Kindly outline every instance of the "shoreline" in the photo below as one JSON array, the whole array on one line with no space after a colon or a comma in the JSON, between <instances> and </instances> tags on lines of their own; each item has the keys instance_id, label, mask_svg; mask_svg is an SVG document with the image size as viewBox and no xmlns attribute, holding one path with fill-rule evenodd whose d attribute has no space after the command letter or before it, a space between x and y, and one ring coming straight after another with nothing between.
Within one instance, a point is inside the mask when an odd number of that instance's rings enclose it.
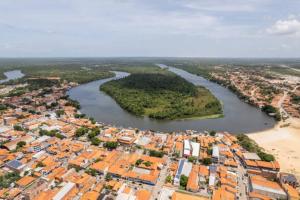
<instances>
[{"instance_id":1,"label":"shoreline","mask_svg":"<svg viewBox=\"0 0 300 200\"><path fill-rule=\"evenodd\" d=\"M273 128L262 131L251 133L246 134L257 143L261 147L267 152L273 154L280 164L281 172L285 172L292 173L296 175L299 180L300 178L300 147L299 143L300 139L300 119L290 118L284 122L282 121L276 124ZM288 126L284 126L288 124Z\"/></svg>"}]
</instances>

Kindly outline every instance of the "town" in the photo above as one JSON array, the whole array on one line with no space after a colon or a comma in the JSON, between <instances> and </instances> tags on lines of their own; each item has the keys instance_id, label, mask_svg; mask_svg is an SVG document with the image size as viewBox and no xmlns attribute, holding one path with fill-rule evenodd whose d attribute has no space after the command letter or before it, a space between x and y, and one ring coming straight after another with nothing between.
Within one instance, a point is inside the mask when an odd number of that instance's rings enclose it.
<instances>
[{"instance_id":1,"label":"town","mask_svg":"<svg viewBox=\"0 0 300 200\"><path fill-rule=\"evenodd\" d=\"M271 155L266 153L262 150L245 135L234 136L227 132L217 132L210 130L203 132L191 131L166 133L128 128L119 127L98 122L79 111L80 107L79 103L69 98L65 92L78 84L67 82L62 82L57 78L36 79L30 81L31 85L43 83L43 87L31 87L32 89L20 92L25 85L12 85L2 93L1 103L0 150L1 163L0 190L0 199L7 199L60 200L73 199L93 200L91 199L142 200L158 199L156 200L209 199L217 200L222 199L299 199L299 182L293 174L280 172L280 163Z\"/></svg>"},{"instance_id":2,"label":"town","mask_svg":"<svg viewBox=\"0 0 300 200\"><path fill-rule=\"evenodd\" d=\"M217 66L217 70L211 73L212 80L228 87L234 92L247 102L258 107L278 120L283 119L288 119L289 117L300 118L300 87L299 83L300 81L299 77L292 75L285 75L276 73L268 69L268 65L264 68L260 66L259 70L256 68L237 66L232 68L228 67ZM276 111L279 114L276 116Z\"/></svg>"}]
</instances>

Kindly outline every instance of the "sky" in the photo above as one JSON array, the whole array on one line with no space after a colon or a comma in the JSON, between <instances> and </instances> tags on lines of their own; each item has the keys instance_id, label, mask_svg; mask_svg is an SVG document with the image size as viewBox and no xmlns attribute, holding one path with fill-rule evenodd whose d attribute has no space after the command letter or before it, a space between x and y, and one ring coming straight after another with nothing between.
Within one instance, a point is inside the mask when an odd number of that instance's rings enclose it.
<instances>
[{"instance_id":1,"label":"sky","mask_svg":"<svg viewBox=\"0 0 300 200\"><path fill-rule=\"evenodd\" d=\"M0 57L135 57L139 56L154 57L284 57L300 57L300 0L0 0Z\"/></svg>"}]
</instances>

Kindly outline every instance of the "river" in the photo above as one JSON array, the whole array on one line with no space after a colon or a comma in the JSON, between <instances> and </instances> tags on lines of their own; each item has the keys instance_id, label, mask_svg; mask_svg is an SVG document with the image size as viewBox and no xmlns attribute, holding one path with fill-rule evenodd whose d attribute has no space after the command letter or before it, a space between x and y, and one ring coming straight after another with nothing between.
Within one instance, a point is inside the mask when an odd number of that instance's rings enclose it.
<instances>
[{"instance_id":1,"label":"river","mask_svg":"<svg viewBox=\"0 0 300 200\"><path fill-rule=\"evenodd\" d=\"M25 75L19 70L12 70L14 71L10 71L4 72L4 74L6 77L6 79L4 79L0 80L0 84L4 83L8 81L20 78L21 78Z\"/></svg>"},{"instance_id":2,"label":"river","mask_svg":"<svg viewBox=\"0 0 300 200\"><path fill-rule=\"evenodd\" d=\"M91 117L100 122L118 126L138 128L144 130L153 130L167 132L185 130L194 130L201 131L208 130L227 131L233 133L249 133L264 130L273 127L275 124L275 120L256 108L242 101L233 93L227 89L215 83L209 81L199 76L194 75L183 70L171 67L168 67L168 69L196 85L202 85L208 89L222 102L223 106L224 117L216 119L198 119L176 120L156 120L145 117L138 117L129 113L121 108L112 98L99 90L100 85L108 81L128 76L130 74L123 72L115 72L116 76L111 78L90 82L71 89L68 94L71 98L80 102L81 106L81 112L86 114ZM167 67L164 65L159 65L162 67Z\"/></svg>"}]
</instances>

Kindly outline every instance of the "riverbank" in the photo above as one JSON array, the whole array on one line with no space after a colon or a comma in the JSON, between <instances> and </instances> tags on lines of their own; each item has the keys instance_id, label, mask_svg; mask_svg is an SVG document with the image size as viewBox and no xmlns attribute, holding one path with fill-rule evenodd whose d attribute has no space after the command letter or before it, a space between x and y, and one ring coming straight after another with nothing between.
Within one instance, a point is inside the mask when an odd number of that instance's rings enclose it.
<instances>
[{"instance_id":1,"label":"riverbank","mask_svg":"<svg viewBox=\"0 0 300 200\"><path fill-rule=\"evenodd\" d=\"M292 118L283 122L279 122L275 127L271 129L250 134L248 134L249 137L257 142L259 146L263 148L269 153L273 154L279 162L281 166L281 171L284 172L294 173L300 180L300 147L299 143L300 139L300 119ZM285 125L289 124L289 126Z\"/></svg>"}]
</instances>

